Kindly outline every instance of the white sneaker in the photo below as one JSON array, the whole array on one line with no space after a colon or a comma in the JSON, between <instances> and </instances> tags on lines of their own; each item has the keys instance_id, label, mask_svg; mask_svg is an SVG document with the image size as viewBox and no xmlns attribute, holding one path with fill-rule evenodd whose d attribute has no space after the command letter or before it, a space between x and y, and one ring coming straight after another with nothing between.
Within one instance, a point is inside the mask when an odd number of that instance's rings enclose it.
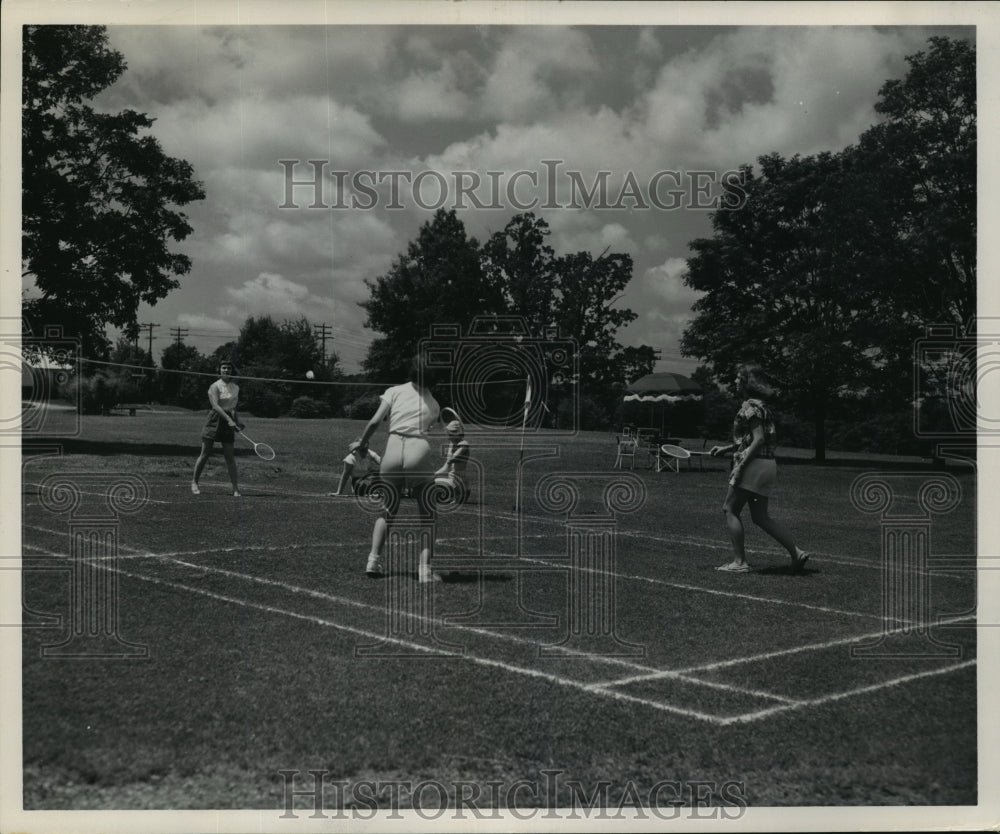
<instances>
[{"instance_id":1,"label":"white sneaker","mask_svg":"<svg viewBox=\"0 0 1000 834\"><path fill-rule=\"evenodd\" d=\"M191 492L196 495L200 495L200 490L198 484L193 481L190 486Z\"/></svg>"},{"instance_id":2,"label":"white sneaker","mask_svg":"<svg viewBox=\"0 0 1000 834\"><path fill-rule=\"evenodd\" d=\"M238 497L242 497L240 492L238 491L234 491L233 493L233 497L240 498Z\"/></svg>"},{"instance_id":3,"label":"white sneaker","mask_svg":"<svg viewBox=\"0 0 1000 834\"><path fill-rule=\"evenodd\" d=\"M429 565L420 565L418 572L418 580L420 583L437 582L443 582L442 578L438 573L432 572Z\"/></svg>"},{"instance_id":4,"label":"white sneaker","mask_svg":"<svg viewBox=\"0 0 1000 834\"><path fill-rule=\"evenodd\" d=\"M383 564L381 556L374 554L370 554L366 566L366 574L370 577L380 577L383 573Z\"/></svg>"}]
</instances>

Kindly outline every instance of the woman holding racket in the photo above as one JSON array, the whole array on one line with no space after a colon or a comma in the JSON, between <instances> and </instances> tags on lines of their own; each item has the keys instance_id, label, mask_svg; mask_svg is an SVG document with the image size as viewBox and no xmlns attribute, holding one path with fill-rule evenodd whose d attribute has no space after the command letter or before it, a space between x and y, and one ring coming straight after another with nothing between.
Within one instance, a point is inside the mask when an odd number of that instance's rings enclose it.
<instances>
[{"instance_id":1,"label":"woman holding racket","mask_svg":"<svg viewBox=\"0 0 1000 834\"><path fill-rule=\"evenodd\" d=\"M210 409L201 437L201 452L196 461L191 486L192 493L200 495L199 480L207 461L211 454L214 442L218 441L221 445L232 485L233 497L240 497L238 486L234 448L236 431L242 428L239 423L236 412L240 386L230 380L236 371L232 362L222 361L219 367L220 377L208 389Z\"/></svg>"},{"instance_id":2,"label":"woman holding racket","mask_svg":"<svg viewBox=\"0 0 1000 834\"><path fill-rule=\"evenodd\" d=\"M759 368L752 365L744 365L739 368L735 383L737 395L745 398L735 418L733 426L733 443L727 446L715 446L709 451L712 456L733 452L733 461L728 490L723 507L727 528L735 554L734 560L715 569L728 572L749 572L744 545L744 528L740 517L743 507L749 503L752 521L785 548L791 557L793 571L800 572L810 555L798 548L785 528L769 516L768 507L769 496L775 483L777 470L775 458L776 434L773 418L762 398L773 395L774 390L765 380Z\"/></svg>"},{"instance_id":3,"label":"woman holding racket","mask_svg":"<svg viewBox=\"0 0 1000 834\"><path fill-rule=\"evenodd\" d=\"M386 389L379 406L360 437L360 449L367 450L370 439L383 421L388 420L388 439L379 469L379 481L387 486L385 514L376 519L373 531L371 549L365 566L368 577L382 576L384 569L382 553L389 523L396 517L404 490L409 489L417 500L422 521L433 521L434 515L427 493L427 487L433 483L435 467L431 459L431 448L426 435L431 425L439 420L440 406L431 392L434 381L434 370L426 366L423 357L415 357L411 363L408 383ZM441 581L430 569L434 534L422 548L419 559L418 578L420 582Z\"/></svg>"}]
</instances>

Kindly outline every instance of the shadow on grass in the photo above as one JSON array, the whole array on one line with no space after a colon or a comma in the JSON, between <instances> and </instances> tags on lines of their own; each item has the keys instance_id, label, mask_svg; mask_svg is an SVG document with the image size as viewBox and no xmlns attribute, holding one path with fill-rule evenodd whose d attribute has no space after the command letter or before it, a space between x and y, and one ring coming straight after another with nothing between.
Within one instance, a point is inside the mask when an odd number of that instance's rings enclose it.
<instances>
[{"instance_id":1,"label":"shadow on grass","mask_svg":"<svg viewBox=\"0 0 1000 834\"><path fill-rule=\"evenodd\" d=\"M765 575L790 576L794 578L799 578L806 577L821 572L809 564L800 571L794 571L790 564L784 565L771 565L754 569L754 573Z\"/></svg>"},{"instance_id":2,"label":"shadow on grass","mask_svg":"<svg viewBox=\"0 0 1000 834\"><path fill-rule=\"evenodd\" d=\"M513 580L513 575L501 573L490 573L482 571L470 571L450 570L446 568L434 568L435 572L439 574L443 583L458 584L471 584L479 581L490 582L509 582ZM412 571L398 571L390 574L385 573L377 577L370 577L376 580L383 580L391 576L397 576L408 577L417 580L417 574Z\"/></svg>"},{"instance_id":3,"label":"shadow on grass","mask_svg":"<svg viewBox=\"0 0 1000 834\"><path fill-rule=\"evenodd\" d=\"M486 582L510 582L514 578L512 574L498 573L494 573L482 571L450 571L443 569L440 572L443 582L455 584L469 584L481 581Z\"/></svg>"}]
</instances>

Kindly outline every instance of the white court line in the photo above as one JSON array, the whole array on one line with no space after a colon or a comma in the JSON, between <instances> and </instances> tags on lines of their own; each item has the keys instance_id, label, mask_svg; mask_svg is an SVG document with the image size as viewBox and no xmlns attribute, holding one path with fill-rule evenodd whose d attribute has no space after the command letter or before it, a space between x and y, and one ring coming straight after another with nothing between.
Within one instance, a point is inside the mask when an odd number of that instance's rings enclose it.
<instances>
[{"instance_id":1,"label":"white court line","mask_svg":"<svg viewBox=\"0 0 1000 834\"><path fill-rule=\"evenodd\" d=\"M329 602L372 611L382 614L386 613L385 605L375 605L350 598L333 595L278 580L273 580L223 568L206 566L181 560L167 554L160 554L122 546L134 551L129 558L145 558L171 562L180 566L213 573L280 589L294 594L307 596ZM739 694L785 702L793 700L786 697L717 681L707 681L668 670L664 670L616 657L599 655L562 646L552 646L553 649L568 656L581 658L590 661L620 666L647 673L644 677L667 678L681 680L687 683ZM510 642L535 648L540 644L536 641L479 627L457 624L441 623L441 628L474 634L496 640ZM434 626L438 620L406 612L395 612L404 617Z\"/></svg>"},{"instance_id":2,"label":"white court line","mask_svg":"<svg viewBox=\"0 0 1000 834\"><path fill-rule=\"evenodd\" d=\"M731 546L718 540L692 536L674 536L667 538L647 533L619 529L615 531L619 537L640 539L670 546L678 543L712 550L729 551ZM811 550L811 554L822 561L878 571L882 570L881 560L877 556L867 560L844 555ZM327 501L331 498L324 492L305 492L276 487L251 485L240 488L244 493L257 490L282 495L291 495L311 499ZM526 520L561 527L565 527L565 520L545 516L509 513L505 510L489 513L489 517L515 520L519 517ZM932 569L931 573L935 576L959 580L967 579L969 572L954 568ZM784 551L765 547L747 549L749 554L782 557L788 556ZM455 512L478 518L482 513L469 507L461 507ZM203 481L202 485L229 487L228 483L217 481ZM187 486L171 482L155 482L159 485L174 487ZM176 503L172 501L157 501L165 504ZM488 538L506 538L501 535Z\"/></svg>"},{"instance_id":3,"label":"white court line","mask_svg":"<svg viewBox=\"0 0 1000 834\"><path fill-rule=\"evenodd\" d=\"M851 697L867 694L928 677L951 673L977 664L976 658L946 667L907 675L879 683L814 698L776 706L738 716L733 716L721 719L720 724L727 725L738 723L749 723L782 712L816 706Z\"/></svg>"},{"instance_id":4,"label":"white court line","mask_svg":"<svg viewBox=\"0 0 1000 834\"><path fill-rule=\"evenodd\" d=\"M885 635L899 634L908 631L908 626L891 629L876 631L865 634L832 639L827 641L749 655L722 661L717 661L675 670L678 674L691 675L695 673L711 671L806 652L818 651L858 642L874 640ZM644 680L657 675L648 676L641 675L604 682L608 686L623 685ZM964 615L959 617L947 618L935 625L944 626L977 619L974 615Z\"/></svg>"},{"instance_id":5,"label":"white court line","mask_svg":"<svg viewBox=\"0 0 1000 834\"><path fill-rule=\"evenodd\" d=\"M838 615L877 619L882 619L882 615L839 609L791 600L779 599L698 586L631 574L615 573L614 578L659 585L755 602L803 608ZM522 556L522 560L546 565L565 567L564 563L555 562L548 559ZM600 573L602 572L592 568L582 568L583 572Z\"/></svg>"},{"instance_id":6,"label":"white court line","mask_svg":"<svg viewBox=\"0 0 1000 834\"><path fill-rule=\"evenodd\" d=\"M740 694L780 701L780 705L736 716L721 717L619 692L614 688L627 679L611 682L585 683L529 668L466 653L458 654L317 617L232 597L179 583L162 580L113 566L115 572L143 581L204 595L234 604L300 619L426 652L446 655L471 662L544 679L557 684L690 717L698 718L722 726L761 719L779 712L820 704L877 690L936 674L941 674L975 664L975 659L942 669L905 676L885 682L803 701L774 694L687 677L687 671L717 668L730 663L725 661L689 670L657 670L655 677L676 679ZM212 568L168 558L171 562L201 570L208 570L283 588L294 592L368 609L384 612L384 607L329 595L296 586L217 568ZM503 635L484 629L466 626L448 626L478 634L534 645L538 643L509 635ZM649 669L628 661L564 649L568 653L591 660ZM840 642L856 642L865 635L838 641L826 641L821 647ZM778 652L782 654L805 650L804 646ZM163 558L156 553L140 554L152 558ZM407 614L411 618L434 622L423 617ZM753 658L744 657L732 662L747 662ZM954 621L962 621L973 617L960 617ZM772 656L776 653L768 653L759 657Z\"/></svg>"},{"instance_id":7,"label":"white court line","mask_svg":"<svg viewBox=\"0 0 1000 834\"><path fill-rule=\"evenodd\" d=\"M615 579L651 584L766 604L782 605L807 609L835 615L880 620L883 614L842 609L791 600L774 598L676 582L659 578L617 572L613 575ZM266 552L301 548L342 547L355 547L353 542L330 542L303 545L289 544L285 545L224 547L177 551L149 555L182 556L194 556L217 552L258 551ZM561 558L563 554L553 554L547 558L522 556L522 561L565 570L565 561L552 561ZM448 544L465 540L475 540L475 537L460 537L452 539L443 536L438 542ZM23 525L28 528L50 533L56 532L36 525ZM146 555L146 551L123 545L119 547L131 550L135 553ZM512 558L514 554L496 553L497 556ZM598 572L593 569L584 568L586 572ZM489 569L485 564L482 569ZM448 558L442 553L442 558Z\"/></svg>"},{"instance_id":8,"label":"white court line","mask_svg":"<svg viewBox=\"0 0 1000 834\"><path fill-rule=\"evenodd\" d=\"M146 552L133 555L143 557L160 559L198 570L203 570L242 580L279 588L290 593L303 595L331 602L385 614L387 607L363 602L347 597L333 595L281 581L269 579L222 568L210 567L184 561L161 554ZM613 656L598 655L564 646L553 646L552 649L561 653L593 662L621 666L650 673L656 676L680 680L705 687L781 701L792 701L786 697L715 681L707 681L667 670L663 670ZM539 645L537 641L480 627L441 622L442 629L469 633L500 641L506 641L535 648ZM439 623L436 619L400 611L396 615L428 624L432 626Z\"/></svg>"},{"instance_id":9,"label":"white court line","mask_svg":"<svg viewBox=\"0 0 1000 834\"><path fill-rule=\"evenodd\" d=\"M832 608L794 601L778 599L674 582L653 577L616 573L614 579L632 581L694 591L755 602L806 608L837 615L876 619L882 619L881 615ZM153 556L173 557L178 556L193 556L246 551L261 552L328 547L335 547L335 543L317 543L319 544L264 546L251 545L210 548L196 550L170 551L158 554L121 544L119 548L133 551L131 555L120 554L118 558L143 558ZM562 569L566 568L565 561L557 562L552 558L522 557L521 561ZM57 535L56 531L35 525L23 525L27 528ZM594 569L582 569L588 572L599 572ZM482 570L490 569L488 565L483 565ZM557 557L562 554L553 554Z\"/></svg>"},{"instance_id":10,"label":"white court line","mask_svg":"<svg viewBox=\"0 0 1000 834\"><path fill-rule=\"evenodd\" d=\"M659 578L620 573L614 573L615 580L625 580L705 593L713 595L754 602L803 608L836 615L881 620L883 615L841 609L790 600L779 599L664 580ZM124 558L155 556L195 556L221 552L258 551L274 551L299 548L326 547L333 547L335 543L310 545L248 546L210 548L199 550L175 551L158 554L121 544L118 547L133 551L132 557L125 556ZM561 569L566 569L565 561L553 561L563 554L554 554L550 558L532 557L522 557L520 561ZM25 527L43 532L55 533L55 531L35 525L25 525ZM585 572L595 573L600 571L590 568L583 568ZM484 565L482 569L489 569L489 565Z\"/></svg>"},{"instance_id":11,"label":"white court line","mask_svg":"<svg viewBox=\"0 0 1000 834\"><path fill-rule=\"evenodd\" d=\"M562 686L624 702L636 703L659 710L702 720L715 724L722 724L724 720L718 716L601 688L592 689L588 684L539 670L487 658L465 652L461 654L360 628L313 615L309 615L226 595L176 582L172 582L125 570L119 567L112 567L115 572L134 579L165 587L186 591L239 606L297 619L378 641L389 642L409 649L436 655L444 655L455 660L468 662L540 679Z\"/></svg>"},{"instance_id":12,"label":"white court line","mask_svg":"<svg viewBox=\"0 0 1000 834\"><path fill-rule=\"evenodd\" d=\"M106 492L99 492L83 490L77 490L78 494L86 495L106 497ZM168 500L155 499L147 497L144 502L160 504L171 504L176 502ZM28 482L22 481L22 489L24 486L37 488L41 487L42 483ZM73 472L64 473L69 481ZM90 474L88 473L74 473L77 474Z\"/></svg>"}]
</instances>

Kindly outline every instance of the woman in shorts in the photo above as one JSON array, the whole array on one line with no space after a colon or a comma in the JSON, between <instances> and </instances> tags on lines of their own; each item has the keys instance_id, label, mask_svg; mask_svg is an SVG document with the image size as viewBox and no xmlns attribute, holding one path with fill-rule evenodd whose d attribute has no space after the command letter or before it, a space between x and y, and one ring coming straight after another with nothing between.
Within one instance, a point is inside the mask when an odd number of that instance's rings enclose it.
<instances>
[{"instance_id":1,"label":"woman in shorts","mask_svg":"<svg viewBox=\"0 0 1000 834\"><path fill-rule=\"evenodd\" d=\"M385 514L376 519L373 531L371 548L366 565L366 574L371 577L381 576L384 570L382 553L389 523L396 517L403 492L407 490L416 498L422 520L433 521L433 510L428 499L426 488L433 482L435 469L431 456L431 447L427 437L428 429L439 420L440 406L431 391L434 381L433 369L427 367L422 357L412 359L408 382L388 389L382 395L380 405L366 426L360 439L361 449L367 450L370 439L383 421L388 420L388 438L379 470L379 481L387 487ZM419 559L418 577L420 582L439 581L441 577L431 572L430 566L433 544L433 539L422 547Z\"/></svg>"},{"instance_id":2,"label":"woman in shorts","mask_svg":"<svg viewBox=\"0 0 1000 834\"><path fill-rule=\"evenodd\" d=\"M234 447L236 429L241 428L237 416L237 406L240 386L230 380L236 371L232 362L221 362L219 368L220 377L208 389L210 409L201 437L201 452L196 461L191 486L192 493L200 495L199 480L216 441L220 442L229 473L234 497L240 497L238 486Z\"/></svg>"},{"instance_id":3,"label":"woman in shorts","mask_svg":"<svg viewBox=\"0 0 1000 834\"><path fill-rule=\"evenodd\" d=\"M777 468L775 458L776 434L773 417L762 399L775 393L756 366L744 365L739 368L735 383L737 395L745 398L735 418L732 433L734 442L727 446L715 446L709 451L712 456L734 453L728 490L723 507L728 532L734 551L734 560L715 569L728 572L748 572L750 567L746 560L744 544L744 528L740 517L743 507L748 504L752 521L787 550L791 558L793 571L800 572L810 555L798 548L785 528L769 516L768 501L776 479Z\"/></svg>"}]
</instances>

